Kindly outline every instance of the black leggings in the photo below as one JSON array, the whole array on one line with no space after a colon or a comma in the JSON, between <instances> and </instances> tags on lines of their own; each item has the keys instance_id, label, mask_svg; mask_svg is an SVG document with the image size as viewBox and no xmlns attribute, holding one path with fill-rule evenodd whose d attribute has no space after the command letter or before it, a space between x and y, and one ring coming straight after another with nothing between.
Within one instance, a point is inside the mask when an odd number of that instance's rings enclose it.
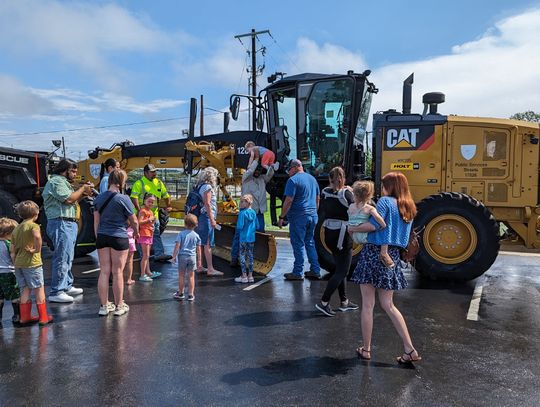
<instances>
[{"instance_id":1,"label":"black leggings","mask_svg":"<svg viewBox=\"0 0 540 407\"><path fill-rule=\"evenodd\" d=\"M343 302L347 300L346 289L346 281L352 259L352 244L350 236L346 233L343 243L343 247L340 251L336 246L339 234L339 229L336 233L327 229L325 242L332 252L335 266L335 271L329 280L326 288L321 299L324 302L329 302L333 293L334 293L337 288L341 301Z\"/></svg>"}]
</instances>

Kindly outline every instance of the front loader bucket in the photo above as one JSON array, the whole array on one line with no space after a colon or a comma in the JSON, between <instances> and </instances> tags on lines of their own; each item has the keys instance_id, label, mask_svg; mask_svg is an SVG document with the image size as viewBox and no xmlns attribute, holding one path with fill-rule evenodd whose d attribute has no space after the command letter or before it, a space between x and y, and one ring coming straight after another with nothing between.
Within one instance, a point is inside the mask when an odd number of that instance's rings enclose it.
<instances>
[{"instance_id":1,"label":"front loader bucket","mask_svg":"<svg viewBox=\"0 0 540 407\"><path fill-rule=\"evenodd\" d=\"M272 269L275 263L277 250L274 236L270 234L256 232L256 240L254 248L254 272L264 275L268 274ZM215 246L213 249L213 254L228 261L231 261L231 251L235 230L234 226L221 224L221 230L215 230Z\"/></svg>"}]
</instances>

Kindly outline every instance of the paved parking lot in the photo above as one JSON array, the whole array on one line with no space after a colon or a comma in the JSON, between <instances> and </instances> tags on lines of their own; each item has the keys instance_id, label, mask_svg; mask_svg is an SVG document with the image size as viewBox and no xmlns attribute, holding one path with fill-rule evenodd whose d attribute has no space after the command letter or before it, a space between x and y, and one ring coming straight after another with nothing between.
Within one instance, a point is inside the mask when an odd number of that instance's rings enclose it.
<instances>
[{"instance_id":1,"label":"paved parking lot","mask_svg":"<svg viewBox=\"0 0 540 407\"><path fill-rule=\"evenodd\" d=\"M339 313L334 319L323 316L313 308L325 287L326 281L285 282L281 277L292 265L288 240L278 239L278 263L265 283L248 287L233 284L234 273L219 259L216 264L227 274L222 278L202 276L198 279L195 303L177 302L171 296L178 284L173 264L155 265L164 275L154 282L126 287L126 299L132 310L124 317L99 317L96 284L98 266L94 256L78 259L75 268L77 285L85 287L85 294L70 305L50 304L56 322L48 327L13 328L10 322L10 307L4 308L3 327L0 331L0 395L3 405L55 405L114 406L153 405L272 406L276 405L343 406L483 406L537 406L540 394L538 389L540 341L540 259L538 255L502 253L492 268L482 278L460 285L424 281L414 272L407 274L410 288L396 295L396 302L406 318L416 345L424 358L421 363L409 368L398 366L394 358L401 353L400 341L386 316L376 307L372 362L358 360L354 350L360 339L359 312ZM349 283L350 298L360 302L359 288ZM167 233L165 242L171 251L174 234Z\"/></svg>"}]
</instances>

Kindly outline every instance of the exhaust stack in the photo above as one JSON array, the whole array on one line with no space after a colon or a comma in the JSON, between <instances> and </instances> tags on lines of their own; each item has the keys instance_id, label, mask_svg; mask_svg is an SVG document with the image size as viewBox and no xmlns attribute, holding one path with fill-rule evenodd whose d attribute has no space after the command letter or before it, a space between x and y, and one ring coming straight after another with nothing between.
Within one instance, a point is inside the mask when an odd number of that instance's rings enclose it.
<instances>
[{"instance_id":1,"label":"exhaust stack","mask_svg":"<svg viewBox=\"0 0 540 407\"><path fill-rule=\"evenodd\" d=\"M402 113L405 114L410 114L411 112L412 96L412 85L414 81L414 73L412 73L409 77L404 80L403 85L403 92L402 109Z\"/></svg>"}]
</instances>

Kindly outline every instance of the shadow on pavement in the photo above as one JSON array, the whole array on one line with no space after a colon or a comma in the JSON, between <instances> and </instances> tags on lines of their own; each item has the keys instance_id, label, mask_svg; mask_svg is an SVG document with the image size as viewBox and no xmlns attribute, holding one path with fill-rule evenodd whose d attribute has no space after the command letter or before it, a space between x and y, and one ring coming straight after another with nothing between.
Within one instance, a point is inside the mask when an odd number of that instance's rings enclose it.
<instances>
[{"instance_id":1,"label":"shadow on pavement","mask_svg":"<svg viewBox=\"0 0 540 407\"><path fill-rule=\"evenodd\" d=\"M355 367L358 363L357 358L341 359L330 357L325 357L312 356L294 360L283 360L272 362L267 365L257 368L247 368L237 372L230 373L223 375L221 380L230 385L238 385L247 382L252 382L262 386L272 386L283 382L319 378L324 376L331 377L339 375L347 375L351 369Z\"/></svg>"},{"instance_id":2,"label":"shadow on pavement","mask_svg":"<svg viewBox=\"0 0 540 407\"><path fill-rule=\"evenodd\" d=\"M265 312L260 312L248 314L238 315L225 322L226 325L238 325L251 328L278 325L283 325L305 320L324 317L317 311L267 311Z\"/></svg>"}]
</instances>

